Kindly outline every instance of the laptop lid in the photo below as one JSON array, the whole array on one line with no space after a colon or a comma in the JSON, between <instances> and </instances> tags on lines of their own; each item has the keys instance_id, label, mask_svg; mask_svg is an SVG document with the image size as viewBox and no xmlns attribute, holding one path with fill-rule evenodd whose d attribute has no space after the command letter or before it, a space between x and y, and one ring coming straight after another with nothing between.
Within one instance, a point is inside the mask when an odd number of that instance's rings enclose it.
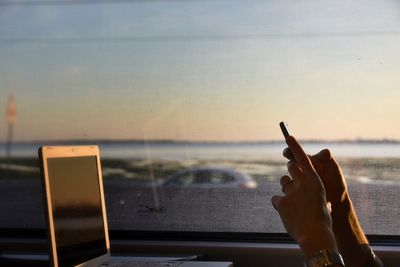
<instances>
[{"instance_id":1,"label":"laptop lid","mask_svg":"<svg viewBox=\"0 0 400 267\"><path fill-rule=\"evenodd\" d=\"M50 260L54 267L77 266L94 266L110 258L110 249L101 169L99 151L98 146L78 146L70 147L46 146L39 149L39 153L43 183L44 202L47 216L48 231L51 249Z\"/></svg>"}]
</instances>

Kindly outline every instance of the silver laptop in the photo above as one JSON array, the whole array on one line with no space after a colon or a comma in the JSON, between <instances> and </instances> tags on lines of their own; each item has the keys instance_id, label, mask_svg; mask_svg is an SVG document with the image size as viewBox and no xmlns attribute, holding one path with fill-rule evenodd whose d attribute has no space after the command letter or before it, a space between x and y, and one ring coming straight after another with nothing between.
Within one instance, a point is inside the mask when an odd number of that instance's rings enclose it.
<instances>
[{"instance_id":1,"label":"silver laptop","mask_svg":"<svg viewBox=\"0 0 400 267\"><path fill-rule=\"evenodd\" d=\"M199 267L203 266L216 267L225 267L232 266L228 263L214 262L157 261L139 260L133 258L117 259L111 257L103 184L98 146L86 146L64 147L48 146L39 148L39 155L43 180L44 196L51 252L49 256L51 265L55 267L85 266L154 267Z\"/></svg>"}]
</instances>

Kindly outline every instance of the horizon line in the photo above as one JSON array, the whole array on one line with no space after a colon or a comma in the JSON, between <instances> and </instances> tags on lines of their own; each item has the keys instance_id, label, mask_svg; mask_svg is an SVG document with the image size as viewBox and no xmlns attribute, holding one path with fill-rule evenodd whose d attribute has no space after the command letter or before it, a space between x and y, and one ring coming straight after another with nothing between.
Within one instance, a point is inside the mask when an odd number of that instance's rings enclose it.
<instances>
[{"instance_id":1,"label":"horizon line","mask_svg":"<svg viewBox=\"0 0 400 267\"><path fill-rule=\"evenodd\" d=\"M79 145L86 144L91 144L95 143L99 144L122 143L141 143L164 144L261 144L284 143L285 141L283 138L279 140L278 139L262 140L186 140L164 139L152 139L148 140L140 139L116 139L98 138L93 139L69 139L59 140L55 139L41 140L25 140L13 141L12 144L49 144L53 145L58 144L62 145L67 144L75 144ZM312 139L314 138L304 139L299 138L297 139L303 143L372 143L400 143L400 139L388 138L363 138L345 139L347 138L339 139ZM8 143L4 140L0 145L5 145Z\"/></svg>"}]
</instances>

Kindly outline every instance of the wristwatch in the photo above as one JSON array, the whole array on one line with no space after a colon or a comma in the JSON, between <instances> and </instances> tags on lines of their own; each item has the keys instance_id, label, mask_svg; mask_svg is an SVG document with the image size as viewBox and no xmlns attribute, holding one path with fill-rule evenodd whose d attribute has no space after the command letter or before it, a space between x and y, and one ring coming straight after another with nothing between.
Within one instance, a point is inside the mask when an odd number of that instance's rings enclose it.
<instances>
[{"instance_id":1,"label":"wristwatch","mask_svg":"<svg viewBox=\"0 0 400 267\"><path fill-rule=\"evenodd\" d=\"M339 253L331 251L327 249L324 249L319 251L308 259L306 261L305 266L308 267L344 267L345 265L342 257Z\"/></svg>"}]
</instances>

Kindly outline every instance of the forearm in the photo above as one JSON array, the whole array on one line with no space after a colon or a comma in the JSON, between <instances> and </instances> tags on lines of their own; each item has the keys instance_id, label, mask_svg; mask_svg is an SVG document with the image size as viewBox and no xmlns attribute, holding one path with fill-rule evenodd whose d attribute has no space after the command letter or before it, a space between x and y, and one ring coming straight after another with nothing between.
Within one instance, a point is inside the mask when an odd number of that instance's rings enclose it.
<instances>
[{"instance_id":1,"label":"forearm","mask_svg":"<svg viewBox=\"0 0 400 267\"><path fill-rule=\"evenodd\" d=\"M372 254L369 245L368 241L360 225L350 198L348 196L342 203L332 208L333 232L334 232L339 251L343 257L347 267L374 267L383 266L379 259Z\"/></svg>"}]
</instances>

